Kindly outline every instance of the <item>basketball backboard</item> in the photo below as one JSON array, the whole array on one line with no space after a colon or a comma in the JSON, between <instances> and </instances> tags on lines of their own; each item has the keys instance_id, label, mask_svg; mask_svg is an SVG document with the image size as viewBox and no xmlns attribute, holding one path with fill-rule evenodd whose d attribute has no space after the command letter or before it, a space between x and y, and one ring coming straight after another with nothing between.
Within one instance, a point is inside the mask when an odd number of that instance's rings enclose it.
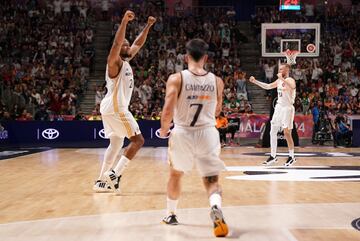
<instances>
[{"instance_id":1,"label":"basketball backboard","mask_svg":"<svg viewBox=\"0 0 360 241\"><path fill-rule=\"evenodd\" d=\"M282 53L288 49L292 50L296 50L300 52L298 57L318 57L320 52L320 23L263 23L262 26L261 38L262 46L262 57L285 57Z\"/></svg>"}]
</instances>

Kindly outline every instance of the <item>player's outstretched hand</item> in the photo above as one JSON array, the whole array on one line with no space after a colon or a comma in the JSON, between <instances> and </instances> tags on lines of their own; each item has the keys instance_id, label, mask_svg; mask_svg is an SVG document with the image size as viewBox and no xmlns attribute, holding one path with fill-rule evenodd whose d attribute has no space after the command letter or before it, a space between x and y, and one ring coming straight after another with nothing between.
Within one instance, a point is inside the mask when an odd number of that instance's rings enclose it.
<instances>
[{"instance_id":1,"label":"player's outstretched hand","mask_svg":"<svg viewBox=\"0 0 360 241\"><path fill-rule=\"evenodd\" d=\"M148 19L147 23L151 26L156 22L156 18L152 16L149 16Z\"/></svg>"},{"instance_id":2,"label":"player's outstretched hand","mask_svg":"<svg viewBox=\"0 0 360 241\"><path fill-rule=\"evenodd\" d=\"M123 20L127 21L125 22L129 22L133 20L134 20L135 16L134 12L129 10L127 10L124 15Z\"/></svg>"}]
</instances>

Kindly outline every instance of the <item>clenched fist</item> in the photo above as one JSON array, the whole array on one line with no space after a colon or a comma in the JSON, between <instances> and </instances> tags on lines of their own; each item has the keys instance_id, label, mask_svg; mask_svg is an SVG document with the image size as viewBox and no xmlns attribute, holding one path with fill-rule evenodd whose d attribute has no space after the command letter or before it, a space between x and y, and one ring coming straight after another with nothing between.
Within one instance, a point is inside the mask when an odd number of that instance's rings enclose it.
<instances>
[{"instance_id":1,"label":"clenched fist","mask_svg":"<svg viewBox=\"0 0 360 241\"><path fill-rule=\"evenodd\" d=\"M249 78L249 80L251 83L255 83L256 79L252 76Z\"/></svg>"},{"instance_id":2,"label":"clenched fist","mask_svg":"<svg viewBox=\"0 0 360 241\"><path fill-rule=\"evenodd\" d=\"M156 18L152 16L149 16L148 19L147 23L151 26L156 22Z\"/></svg>"},{"instance_id":3,"label":"clenched fist","mask_svg":"<svg viewBox=\"0 0 360 241\"><path fill-rule=\"evenodd\" d=\"M124 15L123 20L127 22L134 20L135 16L134 12L133 12L129 10L128 9Z\"/></svg>"}]
</instances>

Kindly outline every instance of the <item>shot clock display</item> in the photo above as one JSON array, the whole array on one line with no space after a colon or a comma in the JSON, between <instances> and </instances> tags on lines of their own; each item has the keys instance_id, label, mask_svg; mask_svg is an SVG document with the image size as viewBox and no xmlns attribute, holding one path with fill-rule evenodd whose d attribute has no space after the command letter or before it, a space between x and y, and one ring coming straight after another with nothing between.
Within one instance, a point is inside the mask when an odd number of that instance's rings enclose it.
<instances>
[{"instance_id":1,"label":"shot clock display","mask_svg":"<svg viewBox=\"0 0 360 241\"><path fill-rule=\"evenodd\" d=\"M300 0L280 0L280 8L279 6L280 11L287 10L300 10L301 8L300 4Z\"/></svg>"}]
</instances>

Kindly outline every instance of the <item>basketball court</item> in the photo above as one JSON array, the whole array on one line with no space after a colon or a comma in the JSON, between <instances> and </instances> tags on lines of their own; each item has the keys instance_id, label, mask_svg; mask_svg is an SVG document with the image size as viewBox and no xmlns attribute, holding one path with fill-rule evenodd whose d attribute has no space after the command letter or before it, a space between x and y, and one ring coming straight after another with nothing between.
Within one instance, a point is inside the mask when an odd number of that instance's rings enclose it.
<instances>
[{"instance_id":1,"label":"basketball court","mask_svg":"<svg viewBox=\"0 0 360 241\"><path fill-rule=\"evenodd\" d=\"M160 118L139 116L140 120L135 133L119 111L117 99L118 82L113 95L109 100L109 108L113 108L111 115L120 114L118 122L132 139L141 132L145 140L146 147L141 148L123 173L117 173L110 168L107 172L120 182L121 193L111 192L101 193L93 191L94 182L100 170L108 142L102 121L48 121L10 122L0 123L0 155L0 241L42 241L48 240L107 241L111 240L128 241L197 241L220 240L214 237L208 197L204 189L203 182L195 169L182 179L182 192L176 214L180 223L176 226L163 224L167 203L167 183L169 175L167 137L160 135ZM281 146L277 152L278 162L268 166L261 165L270 155L270 148L255 148L255 142L265 147L270 143L268 113L250 113L233 112L237 121L236 139L241 145L231 146L233 142L224 142L220 157L226 163L226 170L221 173L220 182L222 189L222 210L230 231L225 240L258 241L325 241L360 240L360 116L352 116L351 130L354 134L353 147L346 148L323 145L325 141L334 141L334 127L313 135L319 136L318 144L301 145L295 148L296 163L288 167L283 166L287 158L294 159L294 151ZM299 68L296 62L308 61L311 66L317 68L324 44L324 25L316 22L294 23L284 21L280 23L259 22L259 35L251 37L257 43L241 42L241 68L251 76L251 71L260 73L259 60L269 58L278 62L278 72L281 63L287 63L289 70ZM311 112L302 113L299 119L294 121L296 140L305 140L310 143L314 122ZM230 19L233 14L244 15L239 10L248 5L247 19L238 25L245 27L243 33L253 34L250 12L255 10L255 3L240 5L240 1L232 1L231 9L225 13ZM272 118L277 98L264 95L266 91L253 89L253 94L248 101L265 100ZM224 52L218 51L225 59L229 59L230 32L226 23L219 32L225 44ZM98 40L104 42L111 29L112 21L99 23ZM300 1L280 0L280 10L300 10ZM194 115L188 130L193 131L204 104L191 104ZM128 91L133 91L134 77L129 63L124 74L131 83ZM108 52L107 48L95 62L105 68ZM184 100L208 99L212 96L184 95ZM280 134L282 130L271 136L284 146L284 133ZM213 125L214 111L211 115L211 127L215 133L214 141L218 134ZM209 185L216 182L209 179L218 177L208 174L207 179ZM129 22L136 18L133 12L127 13ZM125 81L120 75L122 66L119 70L115 81ZM98 68L95 72L103 77L106 70ZM110 183L107 179L95 183L103 182L103 191ZM214 6L204 4L210 12L218 2L212 1ZM212 88L213 97L222 100L218 95ZM164 14L165 20L159 32L166 28L166 19ZM124 39L121 34L114 34L115 38ZM121 53L119 49L115 56L118 60ZM215 195L221 196L217 185ZM180 15L186 13L180 5ZM110 29L100 29L109 23ZM195 37L196 27L190 27ZM245 49L255 45L259 49ZM151 26L157 19L151 17ZM207 45L201 58L207 54ZM123 136L116 134L122 142ZM139 109L148 109L139 105ZM199 127L208 127L207 123ZM185 1L191 5L193 1ZM128 97L130 103L131 93Z\"/></svg>"},{"instance_id":2,"label":"basketball court","mask_svg":"<svg viewBox=\"0 0 360 241\"><path fill-rule=\"evenodd\" d=\"M208 201L200 179L195 171L184 178L182 196L179 202L179 226L168 226L160 223L165 214L166 202L166 185L168 169L166 148L143 148L124 174L121 185L122 195L110 193L94 193L91 188L105 149L52 149L32 154L0 161L0 174L2 178L0 190L4 190L0 203L0 235L2 240L123 240L213 240L212 225L209 215ZM238 240L360 240L359 223L355 221L360 217L360 164L359 160L360 152L359 148L345 149L334 149L329 147L301 148L296 150L298 162L292 167L286 169L282 166L285 156L275 165L270 167L260 166L268 149L257 149L252 147L224 148L221 155L227 166L227 171L222 172L221 179L223 190L223 210L230 228L230 235L225 239ZM279 151L286 152L286 148Z\"/></svg>"}]
</instances>

